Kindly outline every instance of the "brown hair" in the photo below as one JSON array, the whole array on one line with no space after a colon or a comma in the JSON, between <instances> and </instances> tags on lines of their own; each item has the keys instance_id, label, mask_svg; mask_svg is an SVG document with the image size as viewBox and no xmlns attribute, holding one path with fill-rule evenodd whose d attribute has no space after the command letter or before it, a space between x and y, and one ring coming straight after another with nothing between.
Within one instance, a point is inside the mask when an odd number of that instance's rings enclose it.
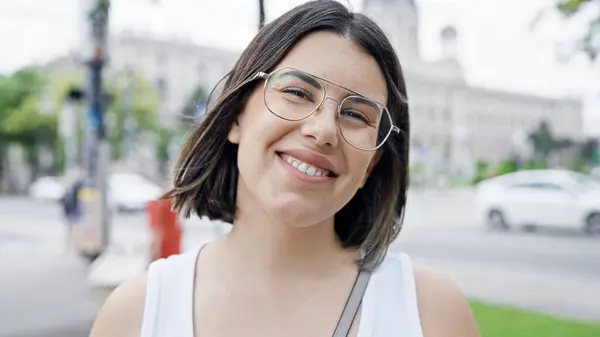
<instances>
[{"instance_id":1,"label":"brown hair","mask_svg":"<svg viewBox=\"0 0 600 337\"><path fill-rule=\"evenodd\" d=\"M405 85L400 64L392 46L380 28L364 14L352 13L343 5L335 1L322 0L308 2L293 9L261 29L242 54L230 74L216 102L186 143L177 162L174 178L174 188L164 196L174 198L174 209L188 218L192 212L201 217L233 223L236 215L236 198L238 174L237 161L237 146L227 141L228 132L242 110L248 97L257 87L255 82L249 81L258 71L270 72L300 39L314 31L327 31L339 34L359 45L377 61L387 82L388 98L387 106L396 125L400 128L401 133L390 137L381 149L381 157L364 186L335 216L335 231L343 246L361 248L364 254L360 262L367 269L377 265L385 255L388 248L400 231L405 208L408 171L409 118Z\"/></svg>"}]
</instances>

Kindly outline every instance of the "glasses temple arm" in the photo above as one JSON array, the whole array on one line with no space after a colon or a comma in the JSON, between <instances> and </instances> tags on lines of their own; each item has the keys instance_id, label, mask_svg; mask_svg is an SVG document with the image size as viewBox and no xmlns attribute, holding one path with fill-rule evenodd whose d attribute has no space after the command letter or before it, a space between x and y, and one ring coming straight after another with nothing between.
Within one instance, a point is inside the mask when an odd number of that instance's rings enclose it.
<instances>
[{"instance_id":1,"label":"glasses temple arm","mask_svg":"<svg viewBox=\"0 0 600 337\"><path fill-rule=\"evenodd\" d=\"M259 72L251 79L254 80L258 78L268 79L270 75L264 72Z\"/></svg>"}]
</instances>

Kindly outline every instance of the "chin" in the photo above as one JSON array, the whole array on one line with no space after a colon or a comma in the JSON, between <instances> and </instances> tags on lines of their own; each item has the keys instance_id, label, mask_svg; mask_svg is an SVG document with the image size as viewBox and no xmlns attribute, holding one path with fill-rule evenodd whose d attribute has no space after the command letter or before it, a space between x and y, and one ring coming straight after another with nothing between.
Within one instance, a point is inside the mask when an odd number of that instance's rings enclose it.
<instances>
[{"instance_id":1,"label":"chin","mask_svg":"<svg viewBox=\"0 0 600 337\"><path fill-rule=\"evenodd\" d=\"M313 199L308 201L306 197L297 196L282 196L278 197L271 203L271 207L268 207L267 211L270 217L290 227L299 228L311 227L322 223L331 218L335 215L336 212L324 210L325 203Z\"/></svg>"}]
</instances>

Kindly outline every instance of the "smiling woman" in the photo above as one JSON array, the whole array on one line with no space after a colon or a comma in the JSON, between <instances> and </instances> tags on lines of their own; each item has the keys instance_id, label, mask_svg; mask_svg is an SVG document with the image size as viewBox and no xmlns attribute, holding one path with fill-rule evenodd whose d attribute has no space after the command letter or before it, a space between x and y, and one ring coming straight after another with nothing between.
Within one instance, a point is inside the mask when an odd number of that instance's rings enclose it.
<instances>
[{"instance_id":1,"label":"smiling woman","mask_svg":"<svg viewBox=\"0 0 600 337\"><path fill-rule=\"evenodd\" d=\"M405 83L397 56L381 29L365 15L349 12L341 3L326 0L309 2L293 9L263 28L242 54L211 109L185 145L178 162L173 189L164 197L173 199L176 211L231 223L233 227L229 234L196 250L151 264L147 275L121 285L107 301L94 326L92 337L115 336L335 336L382 337L461 336L472 337L478 335L468 304L454 284L435 273L414 267L406 254L387 252L400 231L406 202L409 122Z\"/></svg>"}]
</instances>

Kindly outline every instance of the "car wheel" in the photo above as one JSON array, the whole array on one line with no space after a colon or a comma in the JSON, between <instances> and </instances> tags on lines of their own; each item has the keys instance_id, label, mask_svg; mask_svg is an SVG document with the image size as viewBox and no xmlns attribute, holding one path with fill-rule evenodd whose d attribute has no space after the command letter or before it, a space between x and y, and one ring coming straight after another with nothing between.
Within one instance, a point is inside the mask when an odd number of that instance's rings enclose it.
<instances>
[{"instance_id":1,"label":"car wheel","mask_svg":"<svg viewBox=\"0 0 600 337\"><path fill-rule=\"evenodd\" d=\"M487 221L488 227L498 230L506 230L510 227L506 221L506 220L502 212L498 210L491 210L488 214Z\"/></svg>"},{"instance_id":2,"label":"car wheel","mask_svg":"<svg viewBox=\"0 0 600 337\"><path fill-rule=\"evenodd\" d=\"M586 218L586 223L584 227L584 231L588 234L591 235L600 233L600 212L595 212L591 214Z\"/></svg>"}]
</instances>

